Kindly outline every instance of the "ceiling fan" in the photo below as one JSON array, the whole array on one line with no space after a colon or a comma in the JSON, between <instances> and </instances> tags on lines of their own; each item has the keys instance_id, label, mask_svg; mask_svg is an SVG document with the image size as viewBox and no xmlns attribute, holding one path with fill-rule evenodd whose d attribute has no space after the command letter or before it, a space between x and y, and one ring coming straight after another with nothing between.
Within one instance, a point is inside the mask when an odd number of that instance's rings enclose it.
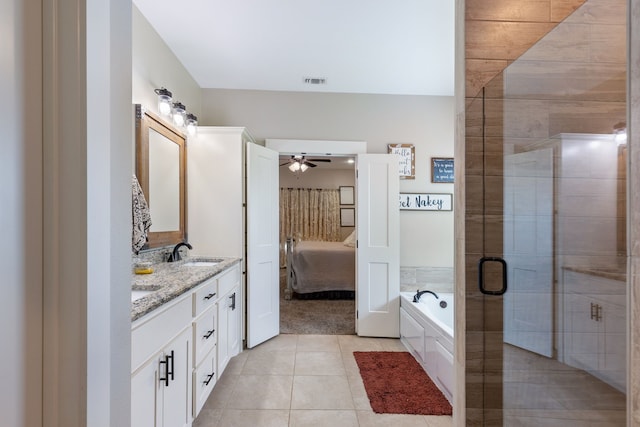
<instances>
[{"instance_id":1,"label":"ceiling fan","mask_svg":"<svg viewBox=\"0 0 640 427\"><path fill-rule=\"evenodd\" d=\"M308 159L304 156L300 155L292 155L290 159L286 162L281 164L280 166L288 165L288 168L293 172L302 172L306 171L310 167L314 167L318 166L313 162L331 162L331 159L326 158Z\"/></svg>"}]
</instances>

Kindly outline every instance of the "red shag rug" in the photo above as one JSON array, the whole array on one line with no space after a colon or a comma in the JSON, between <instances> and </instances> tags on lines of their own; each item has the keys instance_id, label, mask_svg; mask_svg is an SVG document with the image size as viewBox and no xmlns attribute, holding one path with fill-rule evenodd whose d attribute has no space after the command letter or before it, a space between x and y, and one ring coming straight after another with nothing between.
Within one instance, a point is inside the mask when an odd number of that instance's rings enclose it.
<instances>
[{"instance_id":1,"label":"red shag rug","mask_svg":"<svg viewBox=\"0 0 640 427\"><path fill-rule=\"evenodd\" d=\"M407 352L354 352L354 356L359 368L372 409L376 413L408 414L425 415L452 415L452 407L446 398L411 354Z\"/></svg>"}]
</instances>

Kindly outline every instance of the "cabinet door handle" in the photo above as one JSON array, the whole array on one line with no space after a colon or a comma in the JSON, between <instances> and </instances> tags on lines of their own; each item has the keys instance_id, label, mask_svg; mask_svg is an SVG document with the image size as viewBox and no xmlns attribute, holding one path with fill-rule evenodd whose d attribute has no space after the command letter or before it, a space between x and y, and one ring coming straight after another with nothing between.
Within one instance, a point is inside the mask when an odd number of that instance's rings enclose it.
<instances>
[{"instance_id":1,"label":"cabinet door handle","mask_svg":"<svg viewBox=\"0 0 640 427\"><path fill-rule=\"evenodd\" d=\"M170 375L170 380L174 380L174 351L172 350L170 354L171 355L166 356L168 363L170 359L170 365L168 365L167 372L167 377L168 379ZM169 378L168 380L167 378L167 386L168 384Z\"/></svg>"},{"instance_id":2,"label":"cabinet door handle","mask_svg":"<svg viewBox=\"0 0 640 427\"><path fill-rule=\"evenodd\" d=\"M231 300L231 310L235 310L236 306L236 293L234 293L230 296Z\"/></svg>"},{"instance_id":3,"label":"cabinet door handle","mask_svg":"<svg viewBox=\"0 0 640 427\"><path fill-rule=\"evenodd\" d=\"M207 295L204 298L204 300L208 300L212 298L217 294L215 293L211 293Z\"/></svg>"},{"instance_id":4,"label":"cabinet door handle","mask_svg":"<svg viewBox=\"0 0 640 427\"><path fill-rule=\"evenodd\" d=\"M209 339L215 331L215 329L211 329L213 330L208 331L203 337L206 339Z\"/></svg>"},{"instance_id":5,"label":"cabinet door handle","mask_svg":"<svg viewBox=\"0 0 640 427\"><path fill-rule=\"evenodd\" d=\"M602 320L602 306L599 304L591 303L590 310L590 318L593 320L597 321L597 322Z\"/></svg>"},{"instance_id":6,"label":"cabinet door handle","mask_svg":"<svg viewBox=\"0 0 640 427\"><path fill-rule=\"evenodd\" d=\"M168 363L168 359L167 361L168 356L167 355L163 361L162 359L159 363L162 371L162 365L164 365L164 370L165 378L161 377L158 379L162 382L164 381L165 386L168 387L169 385L169 380Z\"/></svg>"},{"instance_id":7,"label":"cabinet door handle","mask_svg":"<svg viewBox=\"0 0 640 427\"><path fill-rule=\"evenodd\" d=\"M205 386L208 386L211 381L213 378L215 374L215 371L214 373L207 375L207 379L204 381L203 382Z\"/></svg>"}]
</instances>

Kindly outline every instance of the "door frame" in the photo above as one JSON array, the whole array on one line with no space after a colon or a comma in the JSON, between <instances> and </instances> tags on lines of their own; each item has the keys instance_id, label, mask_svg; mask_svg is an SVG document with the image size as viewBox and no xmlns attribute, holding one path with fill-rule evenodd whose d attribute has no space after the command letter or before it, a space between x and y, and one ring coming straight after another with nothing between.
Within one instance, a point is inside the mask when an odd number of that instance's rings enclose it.
<instances>
[{"instance_id":1,"label":"door frame","mask_svg":"<svg viewBox=\"0 0 640 427\"><path fill-rule=\"evenodd\" d=\"M281 155L298 155L302 153L307 156L350 156L357 157L358 154L367 154L367 143L363 141L316 140L282 139L265 139L265 147L276 151ZM356 317L357 307L357 303L353 313ZM357 321L356 323L356 334L357 332ZM357 265L356 267L356 277L357 275ZM356 287L356 296L357 294L357 285Z\"/></svg>"}]
</instances>

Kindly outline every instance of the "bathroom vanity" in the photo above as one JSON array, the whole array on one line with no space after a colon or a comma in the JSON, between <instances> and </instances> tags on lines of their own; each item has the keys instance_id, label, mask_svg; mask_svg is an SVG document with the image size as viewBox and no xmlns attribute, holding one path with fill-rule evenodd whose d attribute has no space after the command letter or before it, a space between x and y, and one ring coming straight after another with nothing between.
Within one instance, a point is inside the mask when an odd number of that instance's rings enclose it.
<instances>
[{"instance_id":1,"label":"bathroom vanity","mask_svg":"<svg viewBox=\"0 0 640 427\"><path fill-rule=\"evenodd\" d=\"M131 394L131 425L138 427L149 426L189 426L199 412L230 359L241 351L241 283L240 258L199 259L195 258L173 263L154 264L154 274L134 276L132 291Z\"/></svg>"},{"instance_id":2,"label":"bathroom vanity","mask_svg":"<svg viewBox=\"0 0 640 427\"><path fill-rule=\"evenodd\" d=\"M564 307L565 329L564 336L565 362L569 365L586 371L623 392L626 390L626 281L623 273L598 269L564 267L563 272L563 280L565 292Z\"/></svg>"}]
</instances>

